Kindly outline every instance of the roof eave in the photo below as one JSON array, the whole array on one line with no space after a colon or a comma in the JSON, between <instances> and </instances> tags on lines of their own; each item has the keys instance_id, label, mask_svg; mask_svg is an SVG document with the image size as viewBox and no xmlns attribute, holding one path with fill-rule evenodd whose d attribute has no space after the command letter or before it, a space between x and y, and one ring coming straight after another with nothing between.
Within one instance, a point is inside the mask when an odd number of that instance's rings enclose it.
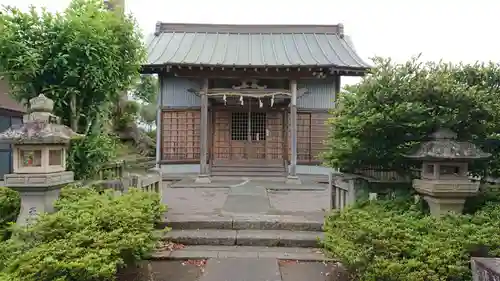
<instances>
[{"instance_id":1,"label":"roof eave","mask_svg":"<svg viewBox=\"0 0 500 281\"><path fill-rule=\"evenodd\" d=\"M357 67L349 66L327 65L231 65L223 65L219 64L213 65L191 64L185 63L169 63L167 64L143 64L142 67L141 72L148 72L148 70L158 69L162 69L176 67L198 68L202 69L205 68L214 69L218 68L237 69L264 69L268 68L275 69L291 69L295 70L304 69L316 70L321 69L329 69L333 72L357 72L363 75L370 71L372 67L368 66Z\"/></svg>"}]
</instances>

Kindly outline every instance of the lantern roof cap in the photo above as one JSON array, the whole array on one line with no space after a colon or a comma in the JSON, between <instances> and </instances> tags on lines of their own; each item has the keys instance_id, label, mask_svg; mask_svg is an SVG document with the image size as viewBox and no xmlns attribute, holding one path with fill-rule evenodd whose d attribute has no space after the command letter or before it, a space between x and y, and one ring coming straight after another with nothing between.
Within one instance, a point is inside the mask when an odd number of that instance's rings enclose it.
<instances>
[{"instance_id":1,"label":"lantern roof cap","mask_svg":"<svg viewBox=\"0 0 500 281\"><path fill-rule=\"evenodd\" d=\"M23 116L23 123L13 125L8 129L0 134L0 142L4 143L23 144L66 144L73 138L81 136L68 127L60 123L60 118L52 114L54 104L53 100L47 97L43 94L41 94L29 100L30 107L28 111L29 113Z\"/></svg>"},{"instance_id":2,"label":"lantern roof cap","mask_svg":"<svg viewBox=\"0 0 500 281\"><path fill-rule=\"evenodd\" d=\"M421 143L419 149L414 153L410 155L404 155L409 158L424 160L438 160L459 161L459 162L475 160L487 158L492 155L483 151L471 142L459 141L457 139L457 134L451 130L447 129L440 129L431 135L432 139Z\"/></svg>"}]
</instances>

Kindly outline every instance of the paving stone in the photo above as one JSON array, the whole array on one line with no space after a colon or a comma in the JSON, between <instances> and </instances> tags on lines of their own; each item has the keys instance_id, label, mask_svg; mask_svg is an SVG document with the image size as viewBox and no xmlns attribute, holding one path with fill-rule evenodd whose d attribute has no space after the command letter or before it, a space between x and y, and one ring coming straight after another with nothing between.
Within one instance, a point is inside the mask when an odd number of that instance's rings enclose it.
<instances>
[{"instance_id":1,"label":"paving stone","mask_svg":"<svg viewBox=\"0 0 500 281\"><path fill-rule=\"evenodd\" d=\"M196 281L202 274L202 268L193 264L186 264L181 261L153 261L151 262L142 262L136 266L119 271L117 278L118 281L135 281L150 280L173 281Z\"/></svg>"},{"instance_id":2,"label":"paving stone","mask_svg":"<svg viewBox=\"0 0 500 281\"><path fill-rule=\"evenodd\" d=\"M227 199L223 207L223 211L227 212L236 213L266 213L270 208L269 198L267 196L239 195L234 195L230 194L232 195L227 196Z\"/></svg>"},{"instance_id":3,"label":"paving stone","mask_svg":"<svg viewBox=\"0 0 500 281\"><path fill-rule=\"evenodd\" d=\"M165 235L164 239L177 243L189 245L235 245L236 239L236 230L222 230L202 229L200 230L173 230L169 232Z\"/></svg>"},{"instance_id":4,"label":"paving stone","mask_svg":"<svg viewBox=\"0 0 500 281\"><path fill-rule=\"evenodd\" d=\"M163 203L168 204L168 217L199 214L220 214L226 202L230 189L226 188L165 188L163 194ZM269 191L266 196L269 200L270 209L266 203L263 209L258 209L257 207L249 208L256 210L255 214L286 215L302 216L322 219L329 205L328 196L328 191ZM251 190L254 186L246 186L244 187ZM227 214L234 215L239 213Z\"/></svg>"},{"instance_id":5,"label":"paving stone","mask_svg":"<svg viewBox=\"0 0 500 281\"><path fill-rule=\"evenodd\" d=\"M218 258L257 258L259 257L259 253L257 252L253 252L237 251L231 252L233 251L219 251L218 254Z\"/></svg>"},{"instance_id":6,"label":"paving stone","mask_svg":"<svg viewBox=\"0 0 500 281\"><path fill-rule=\"evenodd\" d=\"M152 255L152 259L156 260L171 259L197 259L201 258L205 259L209 258L244 257L251 257L283 259L310 261L319 261L330 260L325 257L320 249L314 248L281 247L246 246L221 246L199 245L189 245L174 251L159 251Z\"/></svg>"},{"instance_id":7,"label":"paving stone","mask_svg":"<svg viewBox=\"0 0 500 281\"><path fill-rule=\"evenodd\" d=\"M167 259L187 260L190 259L202 259L217 258L218 256L218 252L216 251L193 251L175 250L177 251L172 251L170 255Z\"/></svg>"},{"instance_id":8,"label":"paving stone","mask_svg":"<svg viewBox=\"0 0 500 281\"><path fill-rule=\"evenodd\" d=\"M329 209L329 195L327 191L274 191L272 192L268 192L268 196L270 200L271 207L276 210L288 212L324 212Z\"/></svg>"},{"instance_id":9,"label":"paving stone","mask_svg":"<svg viewBox=\"0 0 500 281\"><path fill-rule=\"evenodd\" d=\"M315 262L293 262L281 261L279 262L282 279L282 281L302 281L306 280L311 281L348 281L345 279L337 278L341 276L335 276L335 264L331 263Z\"/></svg>"},{"instance_id":10,"label":"paving stone","mask_svg":"<svg viewBox=\"0 0 500 281\"><path fill-rule=\"evenodd\" d=\"M235 186L230 188L230 195L243 195L258 196L262 196L266 197L267 195L267 190L263 187L253 186L255 185L249 186L251 184L247 184L245 185L239 186Z\"/></svg>"},{"instance_id":11,"label":"paving stone","mask_svg":"<svg viewBox=\"0 0 500 281\"><path fill-rule=\"evenodd\" d=\"M229 190L225 188L175 188L169 188L164 190L162 197L163 203L167 204L169 216L179 214L206 214L215 213L222 208L227 197Z\"/></svg>"},{"instance_id":12,"label":"paving stone","mask_svg":"<svg viewBox=\"0 0 500 281\"><path fill-rule=\"evenodd\" d=\"M198 281L281 281L281 278L278 264L276 259L241 258L224 258L222 259L212 259L208 260L204 273Z\"/></svg>"}]
</instances>

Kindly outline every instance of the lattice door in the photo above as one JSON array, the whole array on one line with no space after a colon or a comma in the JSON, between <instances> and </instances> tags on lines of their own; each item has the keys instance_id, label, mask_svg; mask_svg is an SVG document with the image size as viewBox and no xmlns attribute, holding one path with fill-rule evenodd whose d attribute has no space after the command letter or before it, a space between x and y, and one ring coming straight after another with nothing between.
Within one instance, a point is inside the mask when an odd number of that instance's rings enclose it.
<instances>
[{"instance_id":1,"label":"lattice door","mask_svg":"<svg viewBox=\"0 0 500 281\"><path fill-rule=\"evenodd\" d=\"M230 142L231 150L231 154L230 158L236 160L244 159L248 159L247 147L249 138L249 134L248 133L249 129L248 116L248 112L231 112L231 137Z\"/></svg>"}]
</instances>

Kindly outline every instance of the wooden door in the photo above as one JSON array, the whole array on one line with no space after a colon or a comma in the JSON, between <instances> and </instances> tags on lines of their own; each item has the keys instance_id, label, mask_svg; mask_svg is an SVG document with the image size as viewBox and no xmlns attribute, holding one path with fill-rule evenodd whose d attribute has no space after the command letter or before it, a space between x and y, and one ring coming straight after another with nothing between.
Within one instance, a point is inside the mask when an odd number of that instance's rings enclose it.
<instances>
[{"instance_id":1,"label":"wooden door","mask_svg":"<svg viewBox=\"0 0 500 281\"><path fill-rule=\"evenodd\" d=\"M242 160L248 158L248 111L239 111L237 112L231 112L230 119L231 128L230 145L230 160Z\"/></svg>"},{"instance_id":2,"label":"wooden door","mask_svg":"<svg viewBox=\"0 0 500 281\"><path fill-rule=\"evenodd\" d=\"M248 159L266 159L266 140L268 136L267 119L266 112L250 112L248 118L249 123L247 151L248 151Z\"/></svg>"},{"instance_id":3,"label":"wooden door","mask_svg":"<svg viewBox=\"0 0 500 281\"><path fill-rule=\"evenodd\" d=\"M268 134L266 125L267 123L265 112L251 112L250 107L248 111L231 112L231 159L238 160L261 159L266 159L266 138Z\"/></svg>"}]
</instances>

